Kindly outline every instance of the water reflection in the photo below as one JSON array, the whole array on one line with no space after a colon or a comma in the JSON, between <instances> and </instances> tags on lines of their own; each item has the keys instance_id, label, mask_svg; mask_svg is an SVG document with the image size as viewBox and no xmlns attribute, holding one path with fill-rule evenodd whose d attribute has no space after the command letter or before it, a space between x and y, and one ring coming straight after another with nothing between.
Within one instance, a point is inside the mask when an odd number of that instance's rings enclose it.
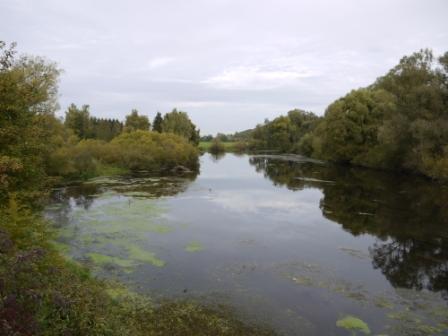
<instances>
[{"instance_id":1,"label":"water reflection","mask_svg":"<svg viewBox=\"0 0 448 336\"><path fill-rule=\"evenodd\" d=\"M52 196L53 202L62 203L68 203L71 199L77 207L82 207L86 210L89 209L97 196L105 192L114 192L122 195L145 198L158 198L166 196L174 196L185 191L190 183L196 179L198 173L191 173L179 177L167 176L156 176L137 175L110 177L102 177L89 180L88 182L54 190Z\"/></svg>"},{"instance_id":2,"label":"water reflection","mask_svg":"<svg viewBox=\"0 0 448 336\"><path fill-rule=\"evenodd\" d=\"M343 229L355 236L368 234L377 238L376 242L369 248L373 267L380 269L392 286L420 290L427 290L439 292L448 300L448 188L420 177L393 174L357 168L330 165L295 156L254 156L249 158L250 164L272 182L276 186L283 186L291 190L301 190L305 188L316 188L322 191L323 197L319 203L323 216L341 225Z\"/></svg>"}]
</instances>

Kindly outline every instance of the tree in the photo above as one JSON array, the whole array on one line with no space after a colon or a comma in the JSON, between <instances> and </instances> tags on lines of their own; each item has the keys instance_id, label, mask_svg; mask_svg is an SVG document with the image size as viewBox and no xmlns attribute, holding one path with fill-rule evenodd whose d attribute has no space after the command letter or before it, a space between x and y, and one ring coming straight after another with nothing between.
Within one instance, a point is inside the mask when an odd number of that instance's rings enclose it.
<instances>
[{"instance_id":1,"label":"tree","mask_svg":"<svg viewBox=\"0 0 448 336\"><path fill-rule=\"evenodd\" d=\"M132 109L131 114L126 116L125 126L125 130L129 132L129 131L142 130L149 130L150 126L150 124L149 120L147 116L139 115L137 109Z\"/></svg>"},{"instance_id":2,"label":"tree","mask_svg":"<svg viewBox=\"0 0 448 336\"><path fill-rule=\"evenodd\" d=\"M155 131L161 133L163 131L162 128L163 119L160 112L157 112L157 113L154 119L153 124L153 131Z\"/></svg>"},{"instance_id":3,"label":"tree","mask_svg":"<svg viewBox=\"0 0 448 336\"><path fill-rule=\"evenodd\" d=\"M280 116L271 121L265 120L264 124L258 126L251 132L247 133L252 139L252 147L259 149L268 149L283 152L296 152L300 151L299 143L303 137L314 129L319 119L317 116L310 112L306 112L302 110L296 109L288 112L287 116Z\"/></svg>"},{"instance_id":4,"label":"tree","mask_svg":"<svg viewBox=\"0 0 448 336\"><path fill-rule=\"evenodd\" d=\"M163 132L168 132L172 133L177 134L185 138L190 142L197 145L199 142L199 130L196 130L196 126L192 122L188 116L187 112L177 111L177 109L173 109L172 112L165 114L162 123L162 128Z\"/></svg>"},{"instance_id":5,"label":"tree","mask_svg":"<svg viewBox=\"0 0 448 336\"><path fill-rule=\"evenodd\" d=\"M95 139L109 141L120 134L123 129L123 124L119 120L113 119L105 119L92 117L90 119L91 137Z\"/></svg>"},{"instance_id":6,"label":"tree","mask_svg":"<svg viewBox=\"0 0 448 336\"><path fill-rule=\"evenodd\" d=\"M65 114L65 121L64 123L67 128L72 129L75 134L81 139L85 139L91 136L91 122L90 118L89 105L83 105L80 110L76 105L72 103L68 108Z\"/></svg>"},{"instance_id":7,"label":"tree","mask_svg":"<svg viewBox=\"0 0 448 336\"><path fill-rule=\"evenodd\" d=\"M329 106L322 121L312 134L306 137L306 142L301 142L306 148L312 148L312 156L338 162L343 162L383 169L400 170L423 174L430 177L448 179L448 53L436 60L431 51L426 49L402 58L397 66L391 69L386 75L379 78L369 87L353 91Z\"/></svg>"},{"instance_id":8,"label":"tree","mask_svg":"<svg viewBox=\"0 0 448 336\"><path fill-rule=\"evenodd\" d=\"M5 200L11 190L18 192L34 190L39 190L45 183L44 153L46 152L47 133L39 126L39 118L46 116L52 117L57 107L57 89L58 77L60 72L56 65L38 57L16 57L15 44L6 49L6 43L0 41L0 172L0 202Z\"/></svg>"}]
</instances>

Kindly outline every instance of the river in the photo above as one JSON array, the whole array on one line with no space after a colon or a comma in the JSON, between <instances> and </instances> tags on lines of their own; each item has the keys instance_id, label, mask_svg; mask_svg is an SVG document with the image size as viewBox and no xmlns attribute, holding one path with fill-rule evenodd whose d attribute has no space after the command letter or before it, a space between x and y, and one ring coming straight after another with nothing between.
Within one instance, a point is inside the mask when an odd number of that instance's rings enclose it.
<instances>
[{"instance_id":1,"label":"river","mask_svg":"<svg viewBox=\"0 0 448 336\"><path fill-rule=\"evenodd\" d=\"M292 155L241 155L227 154L219 157L206 154L201 157L200 174L184 177L125 176L94 179L80 185L55 189L45 215L53 221L58 233L57 246L67 256L89 266L98 277L122 281L137 292L148 294L155 300L167 298L190 298L233 307L246 321L267 323L283 335L350 335L352 330L361 333L397 335L448 335L448 188L423 178L333 165Z\"/></svg>"}]
</instances>

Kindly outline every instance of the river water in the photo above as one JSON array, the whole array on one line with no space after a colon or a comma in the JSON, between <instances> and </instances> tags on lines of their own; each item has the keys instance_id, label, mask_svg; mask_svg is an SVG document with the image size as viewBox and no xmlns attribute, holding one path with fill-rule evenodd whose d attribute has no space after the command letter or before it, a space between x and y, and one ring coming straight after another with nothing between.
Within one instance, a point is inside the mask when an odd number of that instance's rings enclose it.
<instances>
[{"instance_id":1,"label":"river water","mask_svg":"<svg viewBox=\"0 0 448 336\"><path fill-rule=\"evenodd\" d=\"M219 157L206 154L201 157L200 173L194 176L182 177L162 177L130 176L94 179L83 184L54 190L52 203L46 208L46 214L53 222L58 231L57 246L67 256L89 266L98 277L122 281L137 292L148 294L154 299L175 298L191 298L232 307L245 320L269 325L284 335L349 335L353 332L376 335L448 335L448 188L417 176L403 176L357 168L336 166L298 156L226 155Z\"/></svg>"}]
</instances>

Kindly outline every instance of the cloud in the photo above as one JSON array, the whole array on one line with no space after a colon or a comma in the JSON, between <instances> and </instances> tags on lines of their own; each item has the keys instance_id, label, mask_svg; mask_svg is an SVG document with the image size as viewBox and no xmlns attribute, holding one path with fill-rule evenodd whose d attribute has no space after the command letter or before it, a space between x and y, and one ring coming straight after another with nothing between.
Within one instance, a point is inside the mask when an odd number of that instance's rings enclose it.
<instances>
[{"instance_id":1,"label":"cloud","mask_svg":"<svg viewBox=\"0 0 448 336\"><path fill-rule=\"evenodd\" d=\"M147 68L150 69L154 69L166 66L167 65L170 63L172 63L175 59L171 57L157 57L159 58L154 58L149 61L147 65Z\"/></svg>"},{"instance_id":2,"label":"cloud","mask_svg":"<svg viewBox=\"0 0 448 336\"><path fill-rule=\"evenodd\" d=\"M221 191L214 196L210 201L223 207L228 210L239 213L258 213L264 211L278 211L282 213L288 212L298 214L296 215L307 213L315 208L315 204L307 200L289 198L281 194L276 194L275 200L269 191L254 190L254 191L242 193L239 194L232 191Z\"/></svg>"},{"instance_id":3,"label":"cloud","mask_svg":"<svg viewBox=\"0 0 448 336\"><path fill-rule=\"evenodd\" d=\"M246 89L265 90L293 84L297 80L314 76L313 73L305 70L301 71L293 70L269 70L259 66L239 66L233 68L227 69L222 72L203 81L204 84L208 84L214 87L222 89Z\"/></svg>"}]
</instances>

